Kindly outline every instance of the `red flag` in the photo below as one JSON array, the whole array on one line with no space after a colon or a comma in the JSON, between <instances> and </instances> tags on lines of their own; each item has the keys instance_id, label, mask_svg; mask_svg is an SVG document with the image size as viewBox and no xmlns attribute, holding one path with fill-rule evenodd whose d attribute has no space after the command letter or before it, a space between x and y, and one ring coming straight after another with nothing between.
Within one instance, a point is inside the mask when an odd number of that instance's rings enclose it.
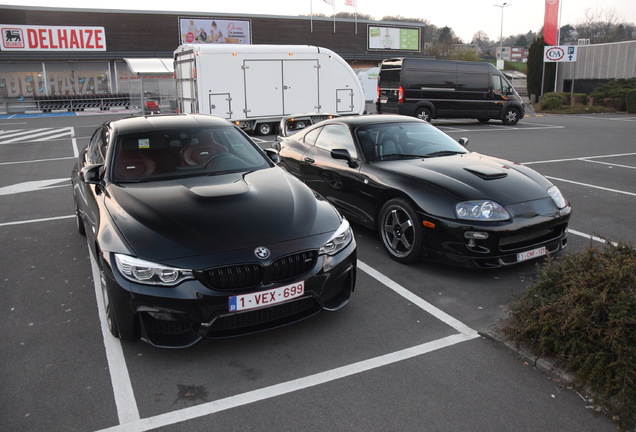
<instances>
[{"instance_id":1,"label":"red flag","mask_svg":"<svg viewBox=\"0 0 636 432\"><path fill-rule=\"evenodd\" d=\"M545 8L544 25L543 32L544 38L546 45L558 45L558 26L559 4L559 0L545 0Z\"/></svg>"}]
</instances>

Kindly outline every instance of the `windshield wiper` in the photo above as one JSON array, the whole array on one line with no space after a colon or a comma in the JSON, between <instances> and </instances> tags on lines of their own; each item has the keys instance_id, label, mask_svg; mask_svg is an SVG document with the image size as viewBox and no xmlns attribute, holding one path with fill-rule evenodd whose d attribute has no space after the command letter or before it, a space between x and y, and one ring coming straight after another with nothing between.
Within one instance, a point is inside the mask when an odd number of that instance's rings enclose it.
<instances>
[{"instance_id":1,"label":"windshield wiper","mask_svg":"<svg viewBox=\"0 0 636 432\"><path fill-rule=\"evenodd\" d=\"M463 154L467 153L463 151L443 150L439 150L441 151L436 151L428 154L423 157L431 157L446 156L459 154Z\"/></svg>"}]
</instances>

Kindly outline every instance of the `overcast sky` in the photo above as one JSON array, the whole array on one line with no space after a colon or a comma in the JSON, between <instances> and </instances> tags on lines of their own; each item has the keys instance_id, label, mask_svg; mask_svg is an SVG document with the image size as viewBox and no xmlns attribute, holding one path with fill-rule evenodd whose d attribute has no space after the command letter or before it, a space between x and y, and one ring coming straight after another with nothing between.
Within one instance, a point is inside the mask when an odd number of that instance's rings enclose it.
<instances>
[{"instance_id":1,"label":"overcast sky","mask_svg":"<svg viewBox=\"0 0 636 432\"><path fill-rule=\"evenodd\" d=\"M502 5L504 1L494 0L358 0L358 13L370 15L378 20L387 15L398 15L411 18L424 18L437 27L449 26L465 42L470 42L474 34L480 30L485 31L491 40L499 40L501 28L501 8L494 5ZM107 0L103 2L72 0L55 0L56 7L115 9L186 12L191 13L202 12L207 13L283 15L309 15L311 11L331 16L334 9L323 0L275 0L271 1L259 0L189 0L185 1L171 0ZM604 18L608 13L617 18L619 22L636 23L636 0L561 0L561 25L570 24L574 25L585 21L586 11ZM503 10L503 37L534 31L538 32L543 27L544 9L544 0L511 0ZM52 2L44 0L0 0L1 5L40 6L50 6ZM345 0L336 0L335 12L355 12L355 8L345 6Z\"/></svg>"}]
</instances>

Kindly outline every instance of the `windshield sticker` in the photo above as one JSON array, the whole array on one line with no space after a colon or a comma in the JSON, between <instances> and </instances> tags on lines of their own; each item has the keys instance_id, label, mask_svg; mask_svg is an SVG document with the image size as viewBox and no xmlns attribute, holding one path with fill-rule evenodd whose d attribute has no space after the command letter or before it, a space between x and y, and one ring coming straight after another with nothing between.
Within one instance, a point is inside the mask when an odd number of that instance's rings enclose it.
<instances>
[{"instance_id":1,"label":"windshield sticker","mask_svg":"<svg viewBox=\"0 0 636 432\"><path fill-rule=\"evenodd\" d=\"M148 138L142 138L138 140L138 148L141 149L146 149L150 148L150 139Z\"/></svg>"}]
</instances>

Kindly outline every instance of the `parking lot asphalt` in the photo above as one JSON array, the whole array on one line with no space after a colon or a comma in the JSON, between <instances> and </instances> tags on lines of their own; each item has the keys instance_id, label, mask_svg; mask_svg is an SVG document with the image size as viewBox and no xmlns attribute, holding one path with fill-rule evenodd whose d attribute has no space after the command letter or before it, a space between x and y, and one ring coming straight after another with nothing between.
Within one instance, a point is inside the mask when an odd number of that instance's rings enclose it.
<instances>
[{"instance_id":1,"label":"parking lot asphalt","mask_svg":"<svg viewBox=\"0 0 636 432\"><path fill-rule=\"evenodd\" d=\"M387 258L375 233L355 225L359 262L358 281L352 302L339 312L323 314L290 327L239 338L205 341L188 350L158 350L142 343L121 343L108 334L86 242L75 230L69 175L77 150L87 143L94 128L112 115L0 118L0 230L3 302L0 323L6 331L1 343L0 360L3 365L0 398L2 429L26 431L258 430L351 430L591 431L616 430L610 419L587 408L590 403L553 377L501 345L478 334L505 317L505 306L532 281L538 261L492 271L466 270L423 262L404 267ZM498 121L483 125L473 121L434 121L435 125L455 138L467 136L472 150L527 164L550 178L573 204L568 254L604 240L634 242L633 218L636 189L636 150L633 146L636 117L625 115L527 117L515 127L503 127ZM268 147L274 137L259 137L260 146Z\"/></svg>"}]
</instances>

